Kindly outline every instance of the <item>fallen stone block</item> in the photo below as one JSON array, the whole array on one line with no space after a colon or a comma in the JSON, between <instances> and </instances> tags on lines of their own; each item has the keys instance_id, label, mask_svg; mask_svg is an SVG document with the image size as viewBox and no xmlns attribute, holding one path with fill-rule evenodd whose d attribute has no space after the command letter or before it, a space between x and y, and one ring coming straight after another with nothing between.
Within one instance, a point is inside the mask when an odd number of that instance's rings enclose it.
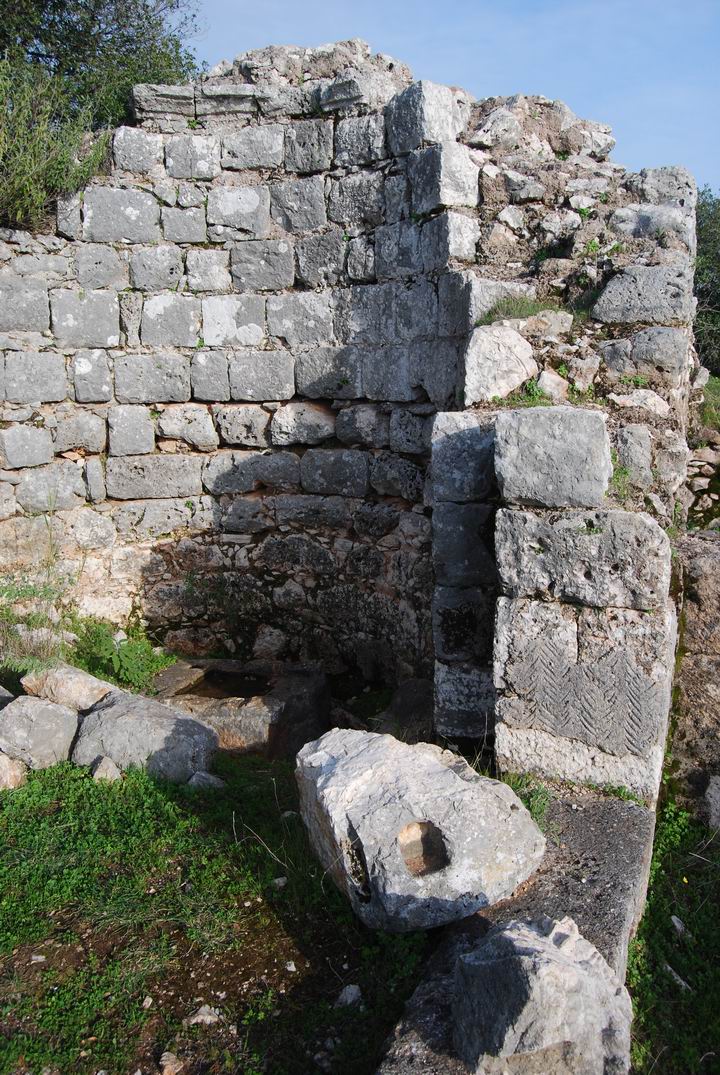
<instances>
[{"instance_id":1,"label":"fallen stone block","mask_svg":"<svg viewBox=\"0 0 720 1075\"><path fill-rule=\"evenodd\" d=\"M44 769L68 758L77 729L78 715L73 709L42 699L24 696L15 699L0 712L0 751L11 758L22 762L32 769Z\"/></svg>"},{"instance_id":2,"label":"fallen stone block","mask_svg":"<svg viewBox=\"0 0 720 1075\"><path fill-rule=\"evenodd\" d=\"M643 323L653 325L687 324L693 319L694 303L692 292L692 273L688 264L679 265L663 266L648 266L634 265L622 270L610 280L593 307L591 312L593 317L605 323Z\"/></svg>"},{"instance_id":3,"label":"fallen stone block","mask_svg":"<svg viewBox=\"0 0 720 1075\"><path fill-rule=\"evenodd\" d=\"M510 787L476 774L462 758L429 744L405 745L389 736L337 728L304 747L298 756L296 775L300 792L301 811L312 844L322 864L366 925L398 932L431 927L462 918L505 897L532 874L542 860L546 840Z\"/></svg>"},{"instance_id":4,"label":"fallen stone block","mask_svg":"<svg viewBox=\"0 0 720 1075\"><path fill-rule=\"evenodd\" d=\"M23 762L19 760L11 758L7 754L0 753L0 791L15 789L25 784L27 780L28 766Z\"/></svg>"},{"instance_id":5,"label":"fallen stone block","mask_svg":"<svg viewBox=\"0 0 720 1075\"><path fill-rule=\"evenodd\" d=\"M533 357L533 347L513 328L501 325L486 325L474 329L465 351L464 402L466 406L479 402L487 402L495 398L505 398L512 392L538 373L538 366Z\"/></svg>"},{"instance_id":6,"label":"fallen stone block","mask_svg":"<svg viewBox=\"0 0 720 1075\"><path fill-rule=\"evenodd\" d=\"M27 673L20 682L27 694L80 711L89 710L108 693L116 688L110 683L99 679L89 673L65 663L58 663L49 668Z\"/></svg>"},{"instance_id":7,"label":"fallen stone block","mask_svg":"<svg viewBox=\"0 0 720 1075\"><path fill-rule=\"evenodd\" d=\"M217 745L217 735L210 727L158 701L113 690L102 699L82 720L72 757L74 764L91 766L100 758L109 757L122 772L133 766L143 768L153 775L176 782L187 782L195 772L208 770Z\"/></svg>"},{"instance_id":8,"label":"fallen stone block","mask_svg":"<svg viewBox=\"0 0 720 1075\"><path fill-rule=\"evenodd\" d=\"M453 1012L455 1048L472 1072L501 1074L505 1071L519 1075L555 1072L571 1075L618 1075L629 1072L632 1008L629 994L595 947L583 938L572 919L553 920L545 917L536 922L513 921L494 928L477 948L460 956L456 964Z\"/></svg>"}]
</instances>

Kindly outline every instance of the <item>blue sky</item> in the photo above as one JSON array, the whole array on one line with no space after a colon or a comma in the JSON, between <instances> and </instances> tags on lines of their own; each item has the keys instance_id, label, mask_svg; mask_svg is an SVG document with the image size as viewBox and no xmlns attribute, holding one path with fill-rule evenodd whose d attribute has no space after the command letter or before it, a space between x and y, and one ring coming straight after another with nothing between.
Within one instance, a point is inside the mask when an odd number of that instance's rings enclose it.
<instances>
[{"instance_id":1,"label":"blue sky","mask_svg":"<svg viewBox=\"0 0 720 1075\"><path fill-rule=\"evenodd\" d=\"M410 65L416 77L462 86L478 97L525 92L563 99L581 116L610 123L618 141L613 158L631 168L679 163L691 168L699 182L720 190L720 0L605 0L585 3L572 0L325 0L200 0L203 30L193 44L200 59L211 63L266 44L314 45L351 37L363 37L375 50L389 53Z\"/></svg>"}]
</instances>

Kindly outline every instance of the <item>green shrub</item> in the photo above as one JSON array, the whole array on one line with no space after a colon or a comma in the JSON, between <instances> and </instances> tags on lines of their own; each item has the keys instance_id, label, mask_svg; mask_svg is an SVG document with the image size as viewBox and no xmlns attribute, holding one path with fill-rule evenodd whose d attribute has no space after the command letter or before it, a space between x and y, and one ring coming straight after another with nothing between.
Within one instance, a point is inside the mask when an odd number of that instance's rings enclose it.
<instances>
[{"instance_id":1,"label":"green shrub","mask_svg":"<svg viewBox=\"0 0 720 1075\"><path fill-rule=\"evenodd\" d=\"M695 281L698 304L694 328L699 353L702 363L716 374L720 373L720 195L715 195L707 185L699 192L697 212L697 238L698 242Z\"/></svg>"},{"instance_id":2,"label":"green shrub","mask_svg":"<svg viewBox=\"0 0 720 1075\"><path fill-rule=\"evenodd\" d=\"M75 110L60 80L47 74L40 65L18 59L0 58L0 222L10 226L39 227L57 196L74 192L83 187L101 165L107 152L108 136L104 131L94 136L90 133L91 111L88 106Z\"/></svg>"},{"instance_id":3,"label":"green shrub","mask_svg":"<svg viewBox=\"0 0 720 1075\"><path fill-rule=\"evenodd\" d=\"M129 635L125 640L115 640L117 628L109 623L91 618L79 620L76 626L77 640L68 658L72 663L94 675L140 691L147 691L157 673L175 662L175 658L156 649L140 627L131 628Z\"/></svg>"}]
</instances>

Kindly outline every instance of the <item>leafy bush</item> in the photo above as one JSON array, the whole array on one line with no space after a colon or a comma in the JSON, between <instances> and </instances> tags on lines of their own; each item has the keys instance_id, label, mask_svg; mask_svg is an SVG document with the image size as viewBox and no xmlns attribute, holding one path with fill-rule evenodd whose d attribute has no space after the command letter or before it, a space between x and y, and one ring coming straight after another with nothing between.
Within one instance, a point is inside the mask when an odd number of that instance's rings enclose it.
<instances>
[{"instance_id":1,"label":"leafy bush","mask_svg":"<svg viewBox=\"0 0 720 1075\"><path fill-rule=\"evenodd\" d=\"M173 663L175 658L156 649L140 628L134 627L126 639L116 640L116 628L110 624L96 619L88 618L78 621L76 632L78 637L69 659L72 663L94 675L140 691L147 690L156 674Z\"/></svg>"},{"instance_id":2,"label":"leafy bush","mask_svg":"<svg viewBox=\"0 0 720 1075\"><path fill-rule=\"evenodd\" d=\"M60 79L48 75L40 66L21 59L0 58L0 222L13 226L38 227L58 195L72 193L80 189L99 168L106 154L108 135L104 132L94 136L90 134L91 110L87 105L74 110Z\"/></svg>"},{"instance_id":3,"label":"leafy bush","mask_svg":"<svg viewBox=\"0 0 720 1075\"><path fill-rule=\"evenodd\" d=\"M697 212L697 235L698 243L695 282L698 305L694 329L701 362L715 373L720 373L720 195L715 195L707 185L699 192Z\"/></svg>"}]
</instances>

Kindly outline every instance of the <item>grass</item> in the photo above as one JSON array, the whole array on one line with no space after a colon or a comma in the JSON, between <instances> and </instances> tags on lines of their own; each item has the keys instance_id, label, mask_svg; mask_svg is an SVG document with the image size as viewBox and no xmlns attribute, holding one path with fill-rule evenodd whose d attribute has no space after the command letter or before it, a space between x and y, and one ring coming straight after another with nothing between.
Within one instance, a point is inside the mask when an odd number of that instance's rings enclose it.
<instances>
[{"instance_id":1,"label":"grass","mask_svg":"<svg viewBox=\"0 0 720 1075\"><path fill-rule=\"evenodd\" d=\"M701 412L701 419L704 426L714 430L720 431L720 376L711 375L707 384L704 390L704 400Z\"/></svg>"},{"instance_id":2,"label":"grass","mask_svg":"<svg viewBox=\"0 0 720 1075\"><path fill-rule=\"evenodd\" d=\"M517 296L509 296L500 300L481 318L476 322L476 326L488 325L498 320L513 319L523 319L528 318L548 309L556 310L561 308L557 300L550 298L539 300L533 299L522 295Z\"/></svg>"},{"instance_id":3,"label":"grass","mask_svg":"<svg viewBox=\"0 0 720 1075\"><path fill-rule=\"evenodd\" d=\"M520 388L515 390L506 397L493 397L491 401L492 405L498 407L524 408L540 406L552 406L553 402L550 396L540 388L537 380L531 379Z\"/></svg>"},{"instance_id":4,"label":"grass","mask_svg":"<svg viewBox=\"0 0 720 1075\"><path fill-rule=\"evenodd\" d=\"M670 801L660 812L657 823L647 905L636 937L631 945L627 983L632 995L635 1016L633 1031L633 1072L637 1075L709 1075L720 1072L720 923L717 912L720 901L720 847L705 828ZM690 987L686 990L671 975L668 966ZM673 924L673 916L681 921L680 929Z\"/></svg>"},{"instance_id":5,"label":"grass","mask_svg":"<svg viewBox=\"0 0 720 1075\"><path fill-rule=\"evenodd\" d=\"M375 1070L383 1042L416 981L427 942L424 934L385 935L364 930L311 854L299 815L290 764L254 758L222 758L217 769L227 781L226 789L203 793L158 783L137 770L115 784L94 783L85 770L65 764L31 775L26 787L0 794L0 1074L11 1075L49 1070L89 1075L102 1069L112 1075L153 1067L166 1048L185 1059L184 1073L302 1075L313 1068L317 1052L328 1052L327 1071L363 1075ZM359 984L365 1008L334 1008L334 1003L344 984ZM183 1021L204 1002L219 1010L216 1026L185 1026Z\"/></svg>"}]
</instances>

